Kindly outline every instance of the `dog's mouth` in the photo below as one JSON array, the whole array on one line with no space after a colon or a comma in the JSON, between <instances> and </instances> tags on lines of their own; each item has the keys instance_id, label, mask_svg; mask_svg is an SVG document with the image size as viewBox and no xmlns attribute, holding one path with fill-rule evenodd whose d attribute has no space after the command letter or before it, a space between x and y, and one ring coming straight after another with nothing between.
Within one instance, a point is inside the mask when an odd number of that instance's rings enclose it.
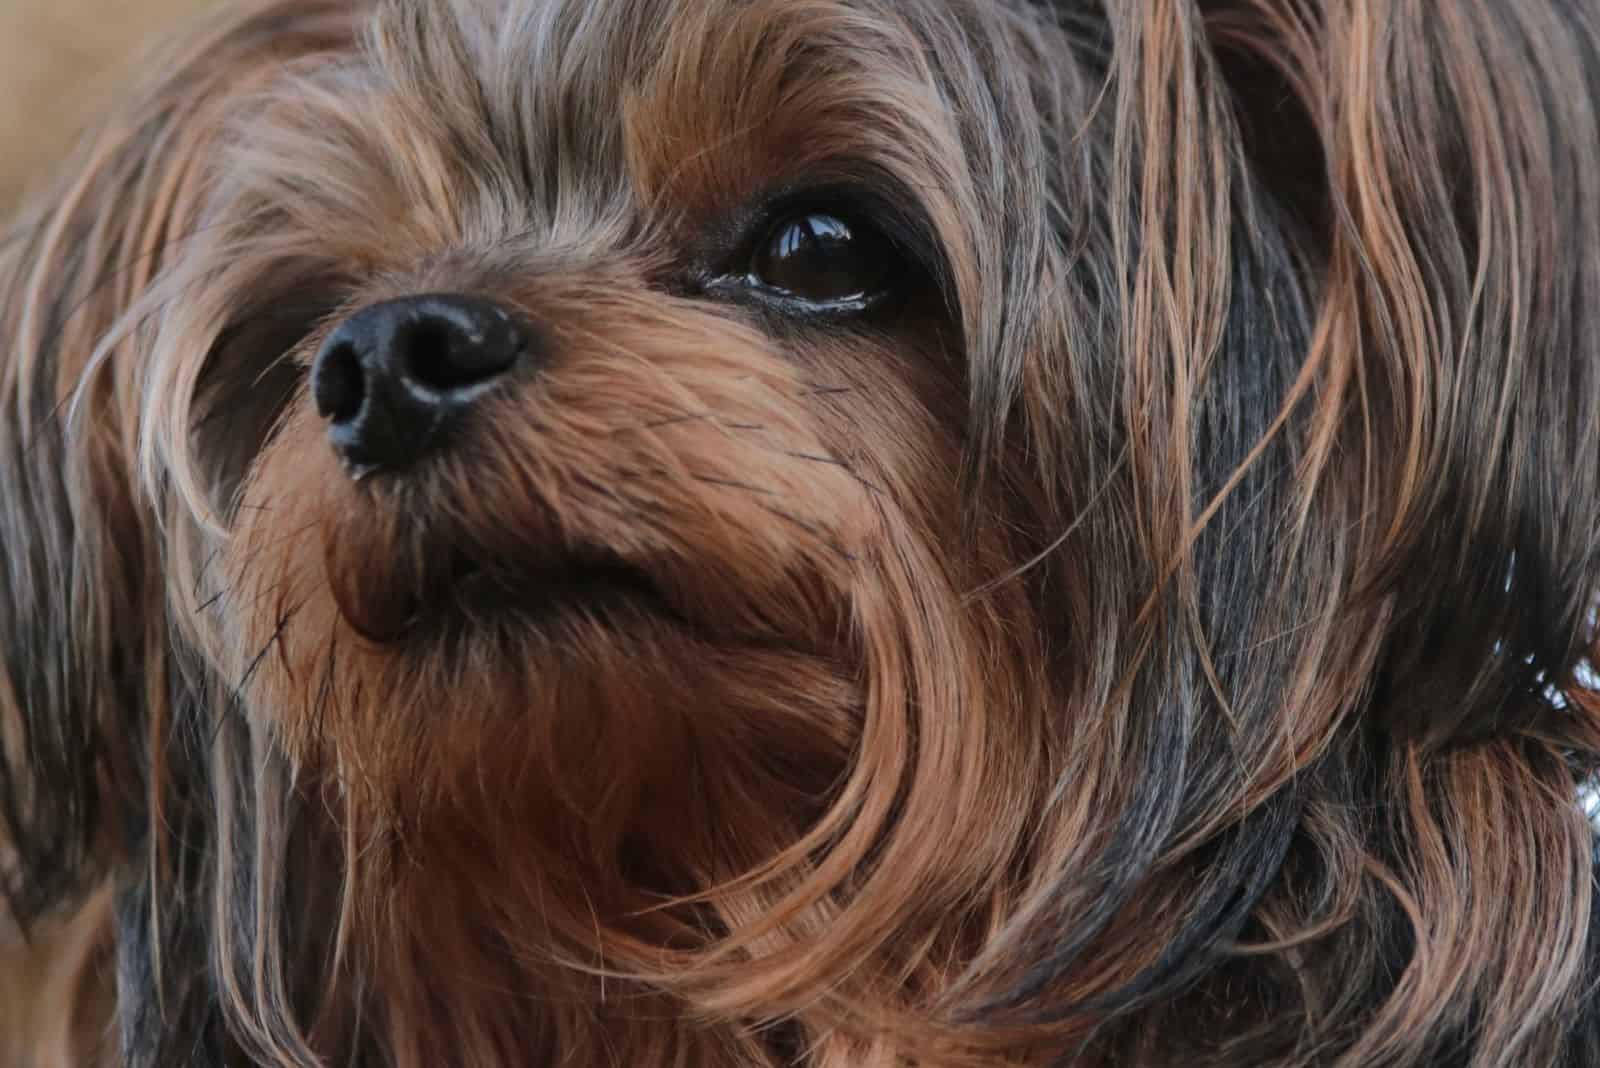
<instances>
[{"instance_id":1,"label":"dog's mouth","mask_svg":"<svg viewBox=\"0 0 1600 1068\"><path fill-rule=\"evenodd\" d=\"M491 626L549 630L564 622L584 621L609 627L646 619L688 624L652 573L608 550L595 548L574 549L539 560L500 560L452 546L406 572L375 575L358 566L348 582L335 580L333 588L341 613L358 633L381 645L463 635Z\"/></svg>"},{"instance_id":2,"label":"dog's mouth","mask_svg":"<svg viewBox=\"0 0 1600 1068\"><path fill-rule=\"evenodd\" d=\"M435 596L419 600L411 623L425 629L431 619L460 619L469 622L514 618L533 624L548 623L575 613L605 618L611 609L624 605L660 616L676 616L655 580L644 569L628 563L614 553L601 550L577 553L558 561L518 569L493 565L458 553L450 564L449 577Z\"/></svg>"}]
</instances>

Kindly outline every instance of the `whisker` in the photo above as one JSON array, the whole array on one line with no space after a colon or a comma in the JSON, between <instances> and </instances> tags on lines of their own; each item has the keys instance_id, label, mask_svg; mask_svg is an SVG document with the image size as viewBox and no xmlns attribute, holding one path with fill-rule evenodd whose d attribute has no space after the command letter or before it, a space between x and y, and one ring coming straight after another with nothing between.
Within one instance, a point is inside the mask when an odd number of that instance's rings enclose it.
<instances>
[{"instance_id":1,"label":"whisker","mask_svg":"<svg viewBox=\"0 0 1600 1068\"><path fill-rule=\"evenodd\" d=\"M775 491L735 480L691 473L687 476L695 481L727 488L736 489L755 494L772 497L779 496ZM664 470L660 474L665 475L668 473Z\"/></svg>"},{"instance_id":2,"label":"whisker","mask_svg":"<svg viewBox=\"0 0 1600 1068\"><path fill-rule=\"evenodd\" d=\"M327 641L328 650L324 663L324 671L314 703L315 710L313 714L314 729L312 735L319 740L326 739L326 722L329 708L334 698L334 681L336 676L339 651L337 640L336 626L330 625Z\"/></svg>"},{"instance_id":3,"label":"whisker","mask_svg":"<svg viewBox=\"0 0 1600 1068\"><path fill-rule=\"evenodd\" d=\"M205 612L218 603L233 589L230 585L219 590L214 594L198 605L195 611L198 614Z\"/></svg>"},{"instance_id":4,"label":"whisker","mask_svg":"<svg viewBox=\"0 0 1600 1068\"><path fill-rule=\"evenodd\" d=\"M198 599L201 595L201 589L206 573L222 552L222 546L218 545L209 552L196 573L192 596Z\"/></svg>"},{"instance_id":5,"label":"whisker","mask_svg":"<svg viewBox=\"0 0 1600 1068\"><path fill-rule=\"evenodd\" d=\"M858 559L857 555L850 552L837 542L830 539L827 531L817 524L800 518L784 510L765 504L761 504L762 509L772 515L788 522L822 541L842 558L855 563Z\"/></svg>"},{"instance_id":6,"label":"whisker","mask_svg":"<svg viewBox=\"0 0 1600 1068\"><path fill-rule=\"evenodd\" d=\"M282 613L271 635L252 659L237 683L231 687L228 702L228 711L236 710L242 704L244 692L274 646L278 644L291 621L306 602L302 601L288 612ZM229 717L225 712L217 716L210 738L210 744L214 746Z\"/></svg>"},{"instance_id":7,"label":"whisker","mask_svg":"<svg viewBox=\"0 0 1600 1068\"><path fill-rule=\"evenodd\" d=\"M637 427L622 427L611 432L612 436L623 433L658 429L671 426L697 422L713 422L717 425L728 429L763 432L766 428L760 424L722 421L718 419L716 412L709 412L687 413L650 422Z\"/></svg>"},{"instance_id":8,"label":"whisker","mask_svg":"<svg viewBox=\"0 0 1600 1068\"><path fill-rule=\"evenodd\" d=\"M793 458L836 467L844 471L855 481L865 489L874 494L883 494L883 490L865 479L856 472L853 466L841 459L831 456L804 453L784 450L780 454Z\"/></svg>"},{"instance_id":9,"label":"whisker","mask_svg":"<svg viewBox=\"0 0 1600 1068\"><path fill-rule=\"evenodd\" d=\"M257 559L273 549L293 541L318 525L319 520L311 520L294 529L250 546L250 554L239 568L240 575L252 570ZM229 584L197 607L196 614L211 607L235 588ZM197 583L195 596L199 596L199 584ZM271 591L263 590L262 596Z\"/></svg>"}]
</instances>

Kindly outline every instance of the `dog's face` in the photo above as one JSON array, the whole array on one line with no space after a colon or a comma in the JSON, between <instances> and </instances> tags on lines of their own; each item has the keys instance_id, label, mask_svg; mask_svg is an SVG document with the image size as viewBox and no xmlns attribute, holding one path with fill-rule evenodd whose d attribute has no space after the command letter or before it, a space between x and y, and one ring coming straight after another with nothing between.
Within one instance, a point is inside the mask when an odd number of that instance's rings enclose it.
<instances>
[{"instance_id":1,"label":"dog's face","mask_svg":"<svg viewBox=\"0 0 1600 1068\"><path fill-rule=\"evenodd\" d=\"M1040 1064L1063 1056L1179 1063L1202 1047L1244 1064L1344 1053L1353 1065L1451 1050L1463 1018L1508 1049L1552 1042L1579 979L1589 843L1571 793L1598 739L1576 678L1597 553L1567 497L1596 498L1576 459L1600 434L1600 371L1540 318L1600 273L1551 235L1593 223L1600 195L1564 178L1538 108L1494 83L1481 51L1413 25L1376 35L1381 13L1274 3L1109 5L937 0L280 0L217 19L92 147L0 275L12 289L4 523L35 549L0 578L0 751L29 769L0 812L46 901L59 859L95 845L81 875L117 881L125 1047L155 1064L183 1047L263 1059L827 1066ZM1528 77L1590 84L1533 11L1461 0L1541 58ZM1529 900L1571 919L1502 952L1471 939ZM1497 848L1568 869L1488 864L1506 883L1473 884L1459 864ZM129 796L128 834L93 837L83 809ZM1593 126L1592 113L1561 106L1561 129ZM1525 219L1512 185L1550 210Z\"/></svg>"},{"instance_id":2,"label":"dog's face","mask_svg":"<svg viewBox=\"0 0 1600 1068\"><path fill-rule=\"evenodd\" d=\"M336 760L353 788L381 802L415 803L463 789L518 804L560 782L579 811L692 780L698 750L713 782L738 765L757 774L772 753L800 771L795 796L822 799L860 729L869 634L893 657L929 627L902 591L933 585L927 616L947 616L972 567L941 550L959 534L960 329L936 289L935 233L894 143L858 123L877 73L762 53L772 33L804 40L842 20L843 11L735 8L687 13L585 4L587 27L544 57L475 53L448 17L395 44L416 83L359 60L323 108L294 99L249 153L220 213L280 211L266 249L190 295L227 316L265 314L303 300L324 301L300 344L224 344L203 371L195 460L240 447L231 414L277 366L294 386L227 502L228 532L215 568L217 637L241 677L269 647L246 687L250 707L273 721L295 758ZM517 15L558 25L578 12L553 6ZM874 121L915 136L918 115L881 114ZM659 47L681 51L684 70L661 72ZM657 43L645 19L688 24ZM555 30L527 30L540 49L555 49ZM464 94L453 108L426 94ZM771 796L752 781L735 793Z\"/></svg>"},{"instance_id":3,"label":"dog's face","mask_svg":"<svg viewBox=\"0 0 1600 1068\"><path fill-rule=\"evenodd\" d=\"M842 832L828 808L898 781L936 809L911 837L962 835L959 807L977 802L974 753L1001 748L1030 775L1040 730L1015 712L1039 693L1021 665L1039 659L1027 602L1012 590L969 598L1023 555L1012 525L1029 519L1014 479L963 495L968 370L960 302L996 225L979 208L972 165L916 34L883 11L839 5L586 3L387 17L380 52L327 61L263 104L220 166L227 177L206 212L218 248L178 267L152 373L158 394L178 398L167 423L195 428L177 468L193 474L187 517L214 509L216 531L195 530L179 594L207 657L294 764L333 775L361 818L456 836L462 817L507 836L493 863L547 835L557 879L608 881L631 864L655 894L699 892ZM986 827L964 835L966 849L995 853Z\"/></svg>"},{"instance_id":4,"label":"dog's face","mask_svg":"<svg viewBox=\"0 0 1600 1068\"><path fill-rule=\"evenodd\" d=\"M173 613L232 707L310 790L337 797L358 885L412 913L460 898L468 915L519 916L503 935L522 953L642 969L772 938L845 965L861 944L965 909L979 882L1024 865L1023 833L1055 733L1035 712L1055 691L1027 577L1009 575L1036 552L1057 491L1021 462L975 473L975 452L1018 457L1027 447L970 417L973 376L1058 375L1045 322L994 323L984 301L1039 300L1052 272L1031 164L997 129L966 130L933 63L960 63L980 30L1011 49L1042 31L1021 13L964 28L940 5L581 3L391 7L375 20L371 47L321 56L270 85L220 137L198 237L151 300L147 460L169 474ZM846 881L878 886L879 907L840 917L837 896ZM1040 123L1028 78L992 100ZM772 1006L815 996L809 977L765 993ZM955 930L936 935L939 957L967 952ZM980 349L1030 366L973 366ZM833 945L804 943L827 920Z\"/></svg>"}]
</instances>

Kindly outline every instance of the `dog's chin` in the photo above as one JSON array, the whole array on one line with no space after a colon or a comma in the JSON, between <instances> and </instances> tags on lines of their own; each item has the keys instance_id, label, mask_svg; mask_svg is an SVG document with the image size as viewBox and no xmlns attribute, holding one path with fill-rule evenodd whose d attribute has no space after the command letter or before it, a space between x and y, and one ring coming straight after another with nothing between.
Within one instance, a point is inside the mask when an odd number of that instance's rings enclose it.
<instances>
[{"instance_id":1,"label":"dog's chin","mask_svg":"<svg viewBox=\"0 0 1600 1068\"><path fill-rule=\"evenodd\" d=\"M850 658L791 645L750 642L685 617L647 574L622 563L584 562L562 572L466 575L399 641L369 648L381 666L359 671L382 686L318 746L328 771L336 771L356 826L401 828L420 868L433 879L461 836L480 839L491 856L543 856L567 869L571 893L613 898L605 906L617 916L753 871L803 836L831 803L861 732L862 695ZM511 896L501 907L518 908L518 894L484 871L472 876L478 894Z\"/></svg>"},{"instance_id":2,"label":"dog's chin","mask_svg":"<svg viewBox=\"0 0 1600 1068\"><path fill-rule=\"evenodd\" d=\"M794 814L823 796L845 763L859 724L861 700L847 611L852 596L836 579L794 568L746 582L751 570L719 566L715 558L617 548L600 537L552 534L538 523L500 526L493 541L482 530L450 526L450 508L410 493L402 509L379 494L335 510L339 518L295 543L303 601L245 604L240 649L269 649L244 663L254 707L271 718L295 762L334 775L357 807L403 812L413 827L467 817L483 823L504 804L553 813L550 825L611 819L634 828L642 810L622 813L647 794L652 809L682 820L702 818L682 793L685 768L694 767L751 797L776 796Z\"/></svg>"}]
</instances>

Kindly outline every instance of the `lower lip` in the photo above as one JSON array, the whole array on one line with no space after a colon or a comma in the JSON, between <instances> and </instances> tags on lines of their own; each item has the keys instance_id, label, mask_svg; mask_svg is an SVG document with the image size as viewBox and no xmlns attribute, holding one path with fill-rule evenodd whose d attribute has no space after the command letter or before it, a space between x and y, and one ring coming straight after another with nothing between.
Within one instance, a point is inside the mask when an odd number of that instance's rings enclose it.
<instances>
[{"instance_id":1,"label":"lower lip","mask_svg":"<svg viewBox=\"0 0 1600 1068\"><path fill-rule=\"evenodd\" d=\"M641 609L655 616L673 616L656 586L643 574L624 565L607 563L559 569L553 568L530 575L500 576L479 569L458 577L452 585L446 602L421 611L415 623L424 629L432 619L480 621L507 618L536 625L575 613L603 619L620 606Z\"/></svg>"}]
</instances>

